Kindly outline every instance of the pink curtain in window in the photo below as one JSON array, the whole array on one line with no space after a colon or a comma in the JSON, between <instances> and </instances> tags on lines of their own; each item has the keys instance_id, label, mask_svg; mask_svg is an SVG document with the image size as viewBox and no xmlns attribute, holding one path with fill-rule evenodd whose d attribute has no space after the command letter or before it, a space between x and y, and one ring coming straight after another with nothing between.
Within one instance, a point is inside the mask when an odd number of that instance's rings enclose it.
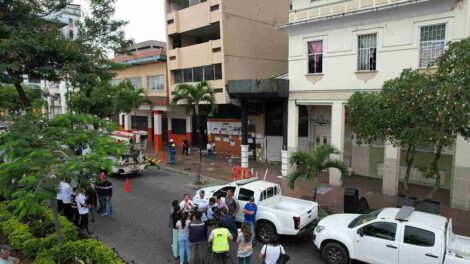
<instances>
[{"instance_id":1,"label":"pink curtain in window","mask_svg":"<svg viewBox=\"0 0 470 264\"><path fill-rule=\"evenodd\" d=\"M323 49L323 42L321 41L313 41L308 43L308 50L309 54L314 53L322 53Z\"/></svg>"}]
</instances>

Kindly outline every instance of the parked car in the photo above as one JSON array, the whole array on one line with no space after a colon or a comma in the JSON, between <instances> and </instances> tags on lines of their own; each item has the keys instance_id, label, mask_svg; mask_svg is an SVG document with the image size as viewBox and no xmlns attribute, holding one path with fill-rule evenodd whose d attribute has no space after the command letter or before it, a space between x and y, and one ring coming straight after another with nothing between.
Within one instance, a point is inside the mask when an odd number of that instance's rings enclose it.
<instances>
[{"instance_id":1,"label":"parked car","mask_svg":"<svg viewBox=\"0 0 470 264\"><path fill-rule=\"evenodd\" d=\"M326 263L331 264L348 264L352 259L375 264L470 264L470 238L452 234L452 221L442 216L416 211L411 207L400 208L389 208L381 209L365 215L351 214L338 214L327 216L319 222L314 232L314 244L319 248Z\"/></svg>"},{"instance_id":2,"label":"parked car","mask_svg":"<svg viewBox=\"0 0 470 264\"><path fill-rule=\"evenodd\" d=\"M236 217L237 222L244 222L243 208L249 200L253 196L258 207L256 218L256 236L262 243L267 243L271 237L281 235L298 235L313 230L315 226L318 213L318 204L314 202L282 196L279 184L261 180L257 178L241 180L224 185L220 185L204 188L206 198L221 195L224 199L228 190L233 190L234 196L240 204L241 208ZM199 189L195 195L199 197Z\"/></svg>"}]
</instances>

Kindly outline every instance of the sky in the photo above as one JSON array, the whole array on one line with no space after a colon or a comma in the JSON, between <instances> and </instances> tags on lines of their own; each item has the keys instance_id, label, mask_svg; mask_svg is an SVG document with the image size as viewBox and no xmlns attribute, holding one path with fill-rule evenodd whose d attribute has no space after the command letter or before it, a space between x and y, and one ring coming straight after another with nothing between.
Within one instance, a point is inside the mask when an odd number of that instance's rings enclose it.
<instances>
[{"instance_id":1,"label":"sky","mask_svg":"<svg viewBox=\"0 0 470 264\"><path fill-rule=\"evenodd\" d=\"M125 28L126 36L128 38L133 38L135 42L140 42L148 40L155 40L166 41L165 32L165 24L163 0L116 0L116 5L115 18L129 22ZM74 0L74 3L83 5L87 1L83 0Z\"/></svg>"}]
</instances>

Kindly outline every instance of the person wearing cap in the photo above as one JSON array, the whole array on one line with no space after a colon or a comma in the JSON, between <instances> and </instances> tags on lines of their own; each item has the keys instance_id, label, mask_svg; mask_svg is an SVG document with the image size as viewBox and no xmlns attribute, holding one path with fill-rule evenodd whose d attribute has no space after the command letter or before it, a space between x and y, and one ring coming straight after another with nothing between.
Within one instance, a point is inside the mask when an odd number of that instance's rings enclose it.
<instances>
[{"instance_id":1,"label":"person wearing cap","mask_svg":"<svg viewBox=\"0 0 470 264\"><path fill-rule=\"evenodd\" d=\"M20 260L11 256L10 255L11 248L7 245L2 245L0 249L0 264L18 264Z\"/></svg>"},{"instance_id":2,"label":"person wearing cap","mask_svg":"<svg viewBox=\"0 0 470 264\"><path fill-rule=\"evenodd\" d=\"M250 226L251 232L253 236L252 239L253 247L255 247L255 224L256 220L257 206L254 202L254 197L250 197L249 202L244 207L243 214L244 212L244 219L246 223Z\"/></svg>"},{"instance_id":3,"label":"person wearing cap","mask_svg":"<svg viewBox=\"0 0 470 264\"><path fill-rule=\"evenodd\" d=\"M176 146L173 139L170 139L169 143L169 147L170 159L169 164L175 165L176 163Z\"/></svg>"}]
</instances>

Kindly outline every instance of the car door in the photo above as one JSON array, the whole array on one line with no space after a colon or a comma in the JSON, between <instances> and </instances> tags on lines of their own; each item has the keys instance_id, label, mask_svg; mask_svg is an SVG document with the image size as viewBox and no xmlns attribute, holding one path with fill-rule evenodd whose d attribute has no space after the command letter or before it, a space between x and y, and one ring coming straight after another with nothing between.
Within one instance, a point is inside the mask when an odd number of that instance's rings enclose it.
<instances>
[{"instance_id":1,"label":"car door","mask_svg":"<svg viewBox=\"0 0 470 264\"><path fill-rule=\"evenodd\" d=\"M243 211L245 206L249 201L250 197L254 197L254 191L241 187L236 195L240 208L236 216L236 221L240 222L244 222L244 215Z\"/></svg>"},{"instance_id":2,"label":"car door","mask_svg":"<svg viewBox=\"0 0 470 264\"><path fill-rule=\"evenodd\" d=\"M354 241L355 245L355 251L356 259L364 262L378 264L398 264L399 256L399 244L396 237L398 224L394 222L378 221L363 226L357 230Z\"/></svg>"},{"instance_id":3,"label":"car door","mask_svg":"<svg viewBox=\"0 0 470 264\"><path fill-rule=\"evenodd\" d=\"M444 234L437 232L424 229L408 224L404 226L402 238L400 242L400 251L399 255L400 264L412 263L415 264L438 264L443 262L443 242L441 238Z\"/></svg>"}]
</instances>

